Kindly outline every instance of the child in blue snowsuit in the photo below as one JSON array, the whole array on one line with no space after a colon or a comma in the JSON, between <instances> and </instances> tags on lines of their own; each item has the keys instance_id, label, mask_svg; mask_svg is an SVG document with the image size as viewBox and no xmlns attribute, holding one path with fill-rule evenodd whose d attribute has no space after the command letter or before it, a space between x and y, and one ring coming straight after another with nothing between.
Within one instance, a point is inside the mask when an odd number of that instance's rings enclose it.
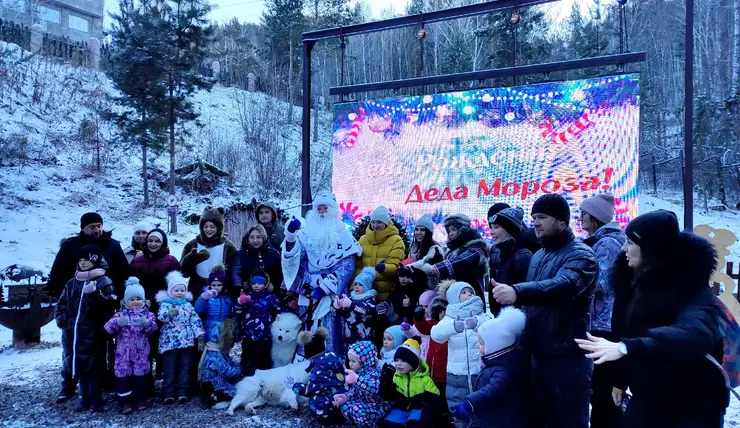
<instances>
[{"instance_id":1,"label":"child in blue snowsuit","mask_svg":"<svg viewBox=\"0 0 740 428\"><path fill-rule=\"evenodd\" d=\"M272 340L271 333L271 326L280 308L280 302L272 291L269 276L264 272L255 272L250 279L251 291L246 295L242 289L233 310L239 325L239 333L242 343L241 365L243 372L247 373L253 370L266 370L272 368L271 351Z\"/></svg>"},{"instance_id":2,"label":"child in blue snowsuit","mask_svg":"<svg viewBox=\"0 0 740 428\"><path fill-rule=\"evenodd\" d=\"M220 401L230 401L236 393L235 385L242 379L241 367L230 358L229 353L233 345L234 323L232 319L227 319L220 325L213 325L213 331L207 333L210 339L206 344L199 363L198 378L201 384L206 400L207 407L211 407Z\"/></svg>"},{"instance_id":3,"label":"child in blue snowsuit","mask_svg":"<svg viewBox=\"0 0 740 428\"><path fill-rule=\"evenodd\" d=\"M327 328L319 327L314 334L308 331L301 332L299 336L299 342L304 348L304 357L311 361L307 369L310 373L308 384L296 383L291 387L297 395L307 397L309 401L309 406L312 412L320 417L322 423L327 425L334 424L340 425L346 423L339 409L334 403L334 395L345 394L347 390L345 384L343 358L333 352L325 352L325 342L329 335Z\"/></svg>"},{"instance_id":4,"label":"child in blue snowsuit","mask_svg":"<svg viewBox=\"0 0 740 428\"><path fill-rule=\"evenodd\" d=\"M336 314L345 319L344 326L344 332L345 344L349 345L359 341L372 340L373 336L372 319L376 312L376 301L377 291L372 288L376 272L374 267L366 267L357 276L354 281L354 287L349 297L343 294L341 298L336 297L333 303L333 308Z\"/></svg>"},{"instance_id":5,"label":"child in blue snowsuit","mask_svg":"<svg viewBox=\"0 0 740 428\"><path fill-rule=\"evenodd\" d=\"M349 370L345 383L350 385L348 394L339 394L335 396L335 404L341 407L342 413L348 424L364 428L373 428L390 412L391 403L383 399L380 394L380 370L376 368L377 354L374 344L370 341L362 341L351 345L348 352Z\"/></svg>"},{"instance_id":6,"label":"child in blue snowsuit","mask_svg":"<svg viewBox=\"0 0 740 428\"><path fill-rule=\"evenodd\" d=\"M214 338L210 337L211 332L218 334L219 328L227 318L231 317L233 302L224 289L226 277L226 273L223 265L217 264L212 269L208 279L209 284L195 303L194 307L197 313L201 316L206 334L205 342L218 341L218 335Z\"/></svg>"}]
</instances>

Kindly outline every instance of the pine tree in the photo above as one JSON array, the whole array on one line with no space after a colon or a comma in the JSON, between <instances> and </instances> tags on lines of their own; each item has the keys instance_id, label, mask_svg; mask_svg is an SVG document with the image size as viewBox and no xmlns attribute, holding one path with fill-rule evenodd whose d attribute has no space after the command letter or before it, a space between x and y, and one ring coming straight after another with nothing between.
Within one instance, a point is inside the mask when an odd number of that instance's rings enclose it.
<instances>
[{"instance_id":1,"label":"pine tree","mask_svg":"<svg viewBox=\"0 0 740 428\"><path fill-rule=\"evenodd\" d=\"M156 0L162 14L159 24L159 32L162 41L158 45L161 63L166 77L165 86L167 90L166 101L169 133L170 171L170 193L175 194L175 148L176 144L175 129L179 123L194 121L199 117L191 98L195 91L212 87L212 81L198 73L199 67L207 56L207 48L214 31L206 17L211 8L205 0ZM171 233L177 233L176 213L171 212ZM181 126L181 133L187 134L185 128Z\"/></svg>"},{"instance_id":2,"label":"pine tree","mask_svg":"<svg viewBox=\"0 0 740 428\"><path fill-rule=\"evenodd\" d=\"M143 205L148 207L149 201L148 176L148 149L157 153L164 150L166 125L163 108L166 93L161 83L164 78L164 70L159 62L156 51L160 37L156 23L160 21L159 11L150 0L143 0L134 5L134 0L121 0L119 13L112 15L113 23L111 31L112 41L108 75L122 95L113 99L122 110L104 112L105 116L118 124L123 142L130 146L140 146L142 151Z\"/></svg>"}]
</instances>

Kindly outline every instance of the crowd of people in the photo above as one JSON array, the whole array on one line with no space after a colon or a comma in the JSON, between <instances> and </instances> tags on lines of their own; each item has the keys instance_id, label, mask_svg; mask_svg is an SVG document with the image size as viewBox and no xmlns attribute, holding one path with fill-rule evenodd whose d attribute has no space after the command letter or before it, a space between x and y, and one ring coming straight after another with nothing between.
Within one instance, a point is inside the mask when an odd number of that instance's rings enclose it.
<instances>
[{"instance_id":1,"label":"crowd of people","mask_svg":"<svg viewBox=\"0 0 740 428\"><path fill-rule=\"evenodd\" d=\"M707 284L716 265L716 253L709 241L681 230L674 213L660 210L638 216L623 230L614 220L614 197L605 193L583 200L579 217L586 239L577 238L571 228L571 206L560 194L544 194L531 206L531 228L522 209L497 202L488 212L491 239L481 236L465 214L447 214L442 223L448 242L434 242L435 222L426 214L414 224L412 243L407 249L386 207L376 207L361 238L357 241L339 219L338 205L332 192L320 192L305 219L295 217L283 225L273 204L260 204L255 225L248 229L238 249L224 234L223 211L207 207L200 219L200 233L186 245L179 260L170 254L166 232L139 224L126 250L103 229L103 219L96 212L82 215L80 234L63 241L50 274L49 291L60 298L55 312L63 343L62 387L56 402L69 401L79 389L76 411L101 411L103 388L115 389L123 414L147 410L156 398L155 378L162 378L161 398L165 404L186 403L197 393L208 407L234 396L237 381L273 366L271 327L279 313L290 312L300 317L303 331L297 356L310 360L308 384L284 380L289 389L308 399L309 407L322 424L345 424L362 427L388 426L573 427L722 427L729 396L722 371L707 356L723 361L722 322L729 322ZM242 343L239 362L229 357L232 342ZM690 401L676 405L677 391L688 391Z\"/></svg>"}]
</instances>

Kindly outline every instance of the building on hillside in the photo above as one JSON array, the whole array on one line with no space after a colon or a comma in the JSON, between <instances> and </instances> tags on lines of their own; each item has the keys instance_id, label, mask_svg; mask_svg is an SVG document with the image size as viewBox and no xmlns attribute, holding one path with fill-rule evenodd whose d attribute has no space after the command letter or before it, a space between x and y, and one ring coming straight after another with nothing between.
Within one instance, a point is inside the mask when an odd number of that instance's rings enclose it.
<instances>
[{"instance_id":1,"label":"building on hillside","mask_svg":"<svg viewBox=\"0 0 740 428\"><path fill-rule=\"evenodd\" d=\"M0 18L6 20L29 27L34 24L40 24L49 35L64 38L68 38L73 42L87 42L92 36L102 40L103 32L104 0L0 0Z\"/></svg>"}]
</instances>

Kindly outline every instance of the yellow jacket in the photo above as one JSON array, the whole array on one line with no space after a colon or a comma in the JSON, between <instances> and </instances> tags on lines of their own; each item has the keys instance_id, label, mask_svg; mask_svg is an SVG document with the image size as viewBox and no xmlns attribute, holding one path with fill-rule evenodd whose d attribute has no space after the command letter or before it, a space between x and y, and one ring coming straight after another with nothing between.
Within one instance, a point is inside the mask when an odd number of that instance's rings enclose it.
<instances>
[{"instance_id":1,"label":"yellow jacket","mask_svg":"<svg viewBox=\"0 0 740 428\"><path fill-rule=\"evenodd\" d=\"M374 289L378 292L377 299L380 302L387 300L390 293L395 287L395 274L405 256L405 245L395 225L391 222L386 228L381 231L373 231L369 225L365 234L359 239L359 243L363 251L356 264L355 277L365 267L375 267L380 261L385 261L386 268L384 273L377 273L374 283Z\"/></svg>"}]
</instances>

